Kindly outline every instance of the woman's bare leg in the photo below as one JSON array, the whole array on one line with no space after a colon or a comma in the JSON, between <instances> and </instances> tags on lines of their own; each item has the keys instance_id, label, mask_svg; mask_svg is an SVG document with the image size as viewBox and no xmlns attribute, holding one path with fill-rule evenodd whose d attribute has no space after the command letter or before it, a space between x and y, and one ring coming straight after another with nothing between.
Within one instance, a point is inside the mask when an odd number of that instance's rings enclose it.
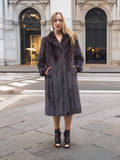
<instances>
[{"instance_id":1,"label":"woman's bare leg","mask_svg":"<svg viewBox=\"0 0 120 160\"><path fill-rule=\"evenodd\" d=\"M53 116L54 125L55 133L55 146L57 147L61 147L61 138L60 125L60 116Z\"/></svg>"},{"instance_id":2,"label":"woman's bare leg","mask_svg":"<svg viewBox=\"0 0 120 160\"><path fill-rule=\"evenodd\" d=\"M66 130L70 130L71 128L72 119L73 115L68 115L70 116L64 116L65 124L65 128Z\"/></svg>"},{"instance_id":3,"label":"woman's bare leg","mask_svg":"<svg viewBox=\"0 0 120 160\"><path fill-rule=\"evenodd\" d=\"M65 123L65 127L64 138L64 146L65 148L69 148L70 146L70 132L72 120L73 115L68 115L70 116L64 116Z\"/></svg>"},{"instance_id":4,"label":"woman's bare leg","mask_svg":"<svg viewBox=\"0 0 120 160\"><path fill-rule=\"evenodd\" d=\"M58 116L53 116L54 125L54 129L59 129L60 127L60 118L62 117Z\"/></svg>"}]
</instances>

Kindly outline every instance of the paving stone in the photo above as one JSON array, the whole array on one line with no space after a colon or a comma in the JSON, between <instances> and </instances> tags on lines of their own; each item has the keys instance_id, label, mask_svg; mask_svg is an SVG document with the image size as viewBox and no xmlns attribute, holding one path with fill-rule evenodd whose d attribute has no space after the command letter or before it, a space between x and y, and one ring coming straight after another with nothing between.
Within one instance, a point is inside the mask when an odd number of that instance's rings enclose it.
<instances>
[{"instance_id":1,"label":"paving stone","mask_svg":"<svg viewBox=\"0 0 120 160\"><path fill-rule=\"evenodd\" d=\"M15 137L11 137L7 139L6 140L12 143L21 144L23 144L23 149L24 148L26 148L32 146L32 145L37 143L41 143L53 140L53 136L51 136L47 134L39 133L41 132L29 131L31 132L27 132L23 134L14 136ZM24 147L25 144L27 146Z\"/></svg>"},{"instance_id":2,"label":"paving stone","mask_svg":"<svg viewBox=\"0 0 120 160\"><path fill-rule=\"evenodd\" d=\"M43 160L41 159L40 159L34 155L24 150L23 150L16 152L7 156L0 158L0 160Z\"/></svg>"},{"instance_id":3,"label":"paving stone","mask_svg":"<svg viewBox=\"0 0 120 160\"><path fill-rule=\"evenodd\" d=\"M46 142L33 145L31 147L27 149L26 150L32 153L37 154L38 152L42 152L48 149L50 149L54 147L54 139L53 137L53 141L50 141Z\"/></svg>"},{"instance_id":4,"label":"paving stone","mask_svg":"<svg viewBox=\"0 0 120 160\"><path fill-rule=\"evenodd\" d=\"M51 134L49 135L54 135L54 125L53 124L47 125L41 127L35 130L43 133Z\"/></svg>"},{"instance_id":5,"label":"paving stone","mask_svg":"<svg viewBox=\"0 0 120 160\"><path fill-rule=\"evenodd\" d=\"M106 123L100 122L94 122L92 123L91 123L87 125L82 127L83 129L87 129L93 131L98 131L102 132L108 129L114 128L112 127L114 126Z\"/></svg>"},{"instance_id":6,"label":"paving stone","mask_svg":"<svg viewBox=\"0 0 120 160\"><path fill-rule=\"evenodd\" d=\"M68 150L63 148L64 147L58 148L57 148L53 146L54 147L48 148L45 149L45 150L35 153L34 153L37 157L41 159L42 158L45 160L56 160L63 156L71 153L73 149L74 150L79 149L74 146L71 146L69 150L68 148Z\"/></svg>"},{"instance_id":7,"label":"paving stone","mask_svg":"<svg viewBox=\"0 0 120 160\"><path fill-rule=\"evenodd\" d=\"M19 135L17 134L23 133L19 130L15 129L12 128L6 127L4 128L0 128L0 140L3 139L16 135Z\"/></svg>"},{"instance_id":8,"label":"paving stone","mask_svg":"<svg viewBox=\"0 0 120 160\"><path fill-rule=\"evenodd\" d=\"M22 121L24 122L20 122L14 125L11 125L12 128L18 129L22 131L28 131L38 128L42 126L44 126L44 124L42 124L42 123L37 121L37 122L33 119L28 120L30 119L26 120Z\"/></svg>"},{"instance_id":9,"label":"paving stone","mask_svg":"<svg viewBox=\"0 0 120 160\"><path fill-rule=\"evenodd\" d=\"M0 140L0 158L3 157L4 157L13 153L17 151L18 151L23 148L23 144L18 144L14 142L12 143L6 140Z\"/></svg>"},{"instance_id":10,"label":"paving stone","mask_svg":"<svg viewBox=\"0 0 120 160\"><path fill-rule=\"evenodd\" d=\"M78 128L74 128L76 129L72 129L71 132L71 145L82 146L87 145L92 143L94 139L98 134L96 133L94 133L90 131L85 130Z\"/></svg>"},{"instance_id":11,"label":"paving stone","mask_svg":"<svg viewBox=\"0 0 120 160\"><path fill-rule=\"evenodd\" d=\"M0 119L2 119L2 121L0 121L0 127L10 126L16 129L25 130L25 131L30 130L35 128L39 128L42 124L42 121L44 124L45 120L48 120L43 113L44 112L40 110L44 108L38 106L40 106L40 102L39 104L36 104L36 106L33 105L29 105L24 108L17 108L13 109L15 108L5 111L3 111L0 115ZM8 117L6 118L3 117Z\"/></svg>"},{"instance_id":12,"label":"paving stone","mask_svg":"<svg viewBox=\"0 0 120 160\"><path fill-rule=\"evenodd\" d=\"M109 117L108 119L102 120L103 122L114 125L115 126L116 126L120 125L120 118L113 116L115 117ZM120 113L119 111L118 113ZM116 113L116 115L117 115L117 114Z\"/></svg>"},{"instance_id":13,"label":"paving stone","mask_svg":"<svg viewBox=\"0 0 120 160\"><path fill-rule=\"evenodd\" d=\"M119 137L120 139L120 126L115 126L115 127L104 132L106 134L111 135L117 137Z\"/></svg>"},{"instance_id":14,"label":"paving stone","mask_svg":"<svg viewBox=\"0 0 120 160\"><path fill-rule=\"evenodd\" d=\"M2 118L0 116L0 120L1 118L2 120L0 122L0 128L12 125L20 122L24 120L24 117L22 116L21 115L16 117L15 115L14 117L14 113L13 115L6 115L4 118L2 115ZM8 118L5 118L6 117Z\"/></svg>"},{"instance_id":15,"label":"paving stone","mask_svg":"<svg viewBox=\"0 0 120 160\"><path fill-rule=\"evenodd\" d=\"M97 139L94 140L93 144L97 146L104 148L102 149L107 149L108 150L116 153L120 153L120 138L115 137L106 135L102 135L101 133L101 136L98 136Z\"/></svg>"},{"instance_id":16,"label":"paving stone","mask_svg":"<svg viewBox=\"0 0 120 160\"><path fill-rule=\"evenodd\" d=\"M35 130L42 132L42 133L46 133L52 135L54 135L54 127L53 118L48 116L44 118L46 118L48 117L47 123L45 123L45 125ZM61 117L60 128L61 132L63 133L65 129L64 124L65 126L64 121L63 119L65 118Z\"/></svg>"},{"instance_id":17,"label":"paving stone","mask_svg":"<svg viewBox=\"0 0 120 160\"><path fill-rule=\"evenodd\" d=\"M34 145L39 144L41 145L39 147L45 144L53 144L53 138L54 140L53 136L47 135L49 134L45 134L38 132L32 131L30 132L29 132L22 134L7 138L5 140L1 140L0 143L0 157L2 157L15 152L20 150L21 149L25 149L32 148L32 146L36 146Z\"/></svg>"},{"instance_id":18,"label":"paving stone","mask_svg":"<svg viewBox=\"0 0 120 160\"><path fill-rule=\"evenodd\" d=\"M116 154L113 152L108 151L101 148L97 147L90 145L92 146L86 146L88 147L81 148L77 150L73 151L66 155L62 157L57 159L58 160L81 160L79 159L84 160L113 160L116 156L117 158L118 154Z\"/></svg>"},{"instance_id":19,"label":"paving stone","mask_svg":"<svg viewBox=\"0 0 120 160\"><path fill-rule=\"evenodd\" d=\"M72 129L80 127L87 125L88 125L93 122L93 121L88 118L85 116L86 117L82 117L78 118L80 117L76 118L75 116L75 118L73 117L71 129L72 127Z\"/></svg>"}]
</instances>

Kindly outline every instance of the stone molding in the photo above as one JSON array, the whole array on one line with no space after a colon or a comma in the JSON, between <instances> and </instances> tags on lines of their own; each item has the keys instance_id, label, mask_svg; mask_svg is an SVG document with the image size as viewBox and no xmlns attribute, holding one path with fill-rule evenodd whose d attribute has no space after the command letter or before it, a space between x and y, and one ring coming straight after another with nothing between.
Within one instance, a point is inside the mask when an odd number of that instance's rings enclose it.
<instances>
[{"instance_id":1,"label":"stone molding","mask_svg":"<svg viewBox=\"0 0 120 160\"><path fill-rule=\"evenodd\" d=\"M77 5L78 4L80 6L82 6L86 4L90 4L93 3L98 6L101 4L105 3L111 5L109 6L114 6L112 5L116 4L116 0L92 0L92 3L91 0L77 0L75 1Z\"/></svg>"},{"instance_id":2,"label":"stone molding","mask_svg":"<svg viewBox=\"0 0 120 160\"><path fill-rule=\"evenodd\" d=\"M11 5L16 5L19 4L21 1L22 3L29 3L29 4L32 4L33 3L33 0L30 0L28 1L28 0L9 0L9 4L11 4ZM47 5L50 4L50 0L35 0L35 2L39 3L40 5L46 6ZM31 1L31 2L30 2Z\"/></svg>"},{"instance_id":3,"label":"stone molding","mask_svg":"<svg viewBox=\"0 0 120 160\"><path fill-rule=\"evenodd\" d=\"M113 25L119 25L120 27L120 20L113 20Z\"/></svg>"}]
</instances>

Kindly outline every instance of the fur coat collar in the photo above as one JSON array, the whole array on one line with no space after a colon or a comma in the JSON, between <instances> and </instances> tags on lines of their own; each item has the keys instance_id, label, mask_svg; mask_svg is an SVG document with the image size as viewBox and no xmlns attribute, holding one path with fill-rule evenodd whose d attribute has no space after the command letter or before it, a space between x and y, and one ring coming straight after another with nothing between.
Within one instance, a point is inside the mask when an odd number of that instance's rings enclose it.
<instances>
[{"instance_id":1,"label":"fur coat collar","mask_svg":"<svg viewBox=\"0 0 120 160\"><path fill-rule=\"evenodd\" d=\"M69 42L70 44L70 38L68 34L63 34L63 36L61 42L58 41L54 33L54 31L52 31L52 33L51 31L47 37L49 42L54 45L61 47L64 46Z\"/></svg>"}]
</instances>

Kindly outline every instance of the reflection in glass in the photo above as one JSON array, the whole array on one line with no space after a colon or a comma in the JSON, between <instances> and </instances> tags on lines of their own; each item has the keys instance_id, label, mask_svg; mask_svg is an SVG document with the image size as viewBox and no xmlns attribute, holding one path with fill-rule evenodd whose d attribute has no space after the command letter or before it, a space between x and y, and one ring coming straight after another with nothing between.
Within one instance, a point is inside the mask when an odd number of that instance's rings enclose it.
<instances>
[{"instance_id":1,"label":"reflection in glass","mask_svg":"<svg viewBox=\"0 0 120 160\"><path fill-rule=\"evenodd\" d=\"M21 64L27 64L36 65L37 61L37 58L39 51L41 39L41 31L40 22L41 18L40 15L35 9L31 8L26 8L28 9L23 10L20 15L20 20L21 36Z\"/></svg>"}]
</instances>

